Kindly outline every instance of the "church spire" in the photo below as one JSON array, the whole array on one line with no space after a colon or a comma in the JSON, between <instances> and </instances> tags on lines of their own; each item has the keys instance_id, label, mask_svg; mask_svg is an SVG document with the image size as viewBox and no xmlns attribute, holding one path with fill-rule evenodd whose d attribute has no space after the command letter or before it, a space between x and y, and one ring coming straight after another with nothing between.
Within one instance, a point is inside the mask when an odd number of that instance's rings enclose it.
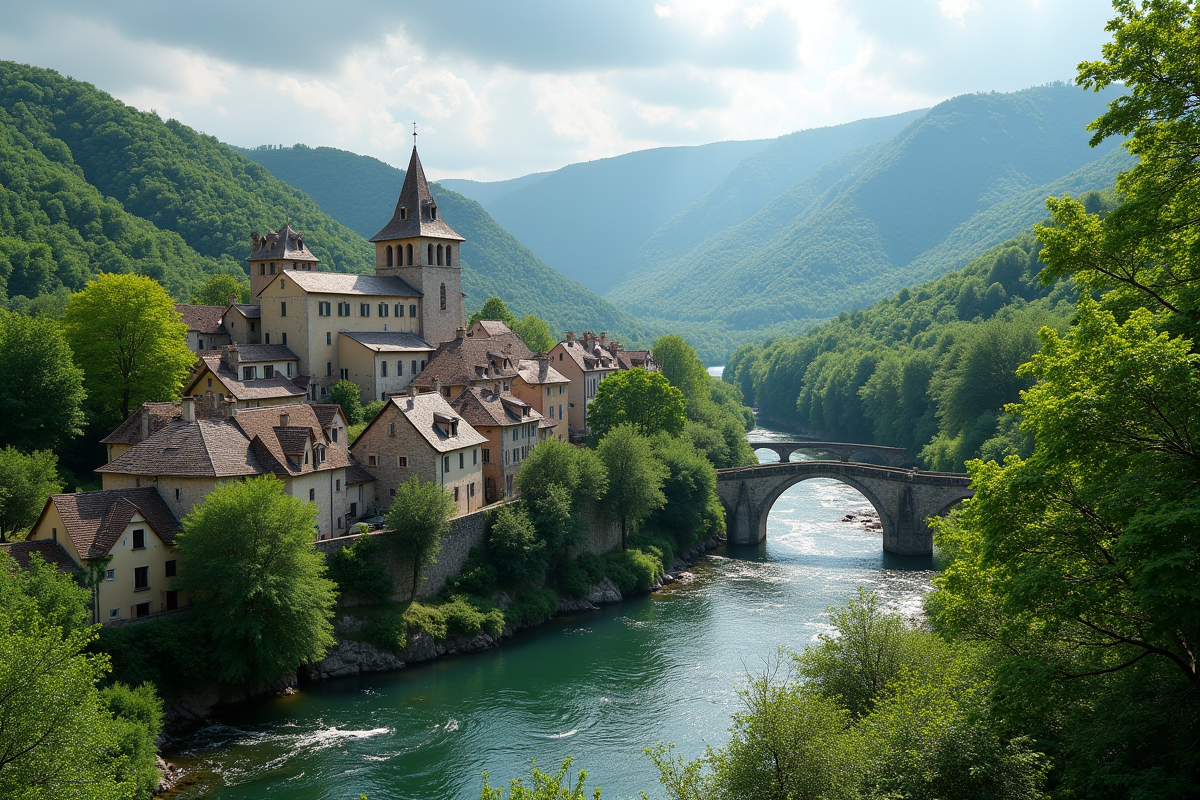
<instances>
[{"instance_id":1,"label":"church spire","mask_svg":"<svg viewBox=\"0 0 1200 800\"><path fill-rule=\"evenodd\" d=\"M378 242L419 237L424 237L464 241L463 237L456 232L442 219L431 193L416 149L415 143L392 220L369 241Z\"/></svg>"}]
</instances>

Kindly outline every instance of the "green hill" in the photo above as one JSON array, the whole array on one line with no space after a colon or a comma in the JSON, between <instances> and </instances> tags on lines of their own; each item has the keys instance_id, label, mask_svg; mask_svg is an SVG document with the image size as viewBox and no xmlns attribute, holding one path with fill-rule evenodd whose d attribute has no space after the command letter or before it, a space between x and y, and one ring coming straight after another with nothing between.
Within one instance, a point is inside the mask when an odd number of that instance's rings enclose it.
<instances>
[{"instance_id":1,"label":"green hill","mask_svg":"<svg viewBox=\"0 0 1200 800\"><path fill-rule=\"evenodd\" d=\"M1061 178L1105 156L1117 143L1089 149L1085 125L1099 115L1116 93L1095 93L1055 84L1009 94L993 93L962 96L940 104L888 141L868 147L825 166L774 199L748 220L714 237L683 256L627 280L607 295L635 314L698 321L720 321L734 329L751 330L786 321L829 317L844 309L867 306L884 294L975 255L1012 234L1004 216L979 216L994 206L1026 196L1030 207L1042 207L1037 194ZM1103 161L1078 188L1102 188L1110 184L1120 163ZM920 260L966 225L975 231L955 239L970 245Z\"/></svg>"},{"instance_id":2,"label":"green hill","mask_svg":"<svg viewBox=\"0 0 1200 800\"><path fill-rule=\"evenodd\" d=\"M516 315L533 313L548 320L557 331L592 329L613 332L629 342L644 342L653 335L646 325L581 285L557 273L493 220L480 204L435 183L430 186L445 219L467 240L462 249L463 286L469 309L476 310L490 295L500 296ZM240 151L281 180L304 191L332 216L363 237L371 237L390 220L404 177L404 171L371 157L332 148L298 145L288 148L260 148Z\"/></svg>"}]
</instances>

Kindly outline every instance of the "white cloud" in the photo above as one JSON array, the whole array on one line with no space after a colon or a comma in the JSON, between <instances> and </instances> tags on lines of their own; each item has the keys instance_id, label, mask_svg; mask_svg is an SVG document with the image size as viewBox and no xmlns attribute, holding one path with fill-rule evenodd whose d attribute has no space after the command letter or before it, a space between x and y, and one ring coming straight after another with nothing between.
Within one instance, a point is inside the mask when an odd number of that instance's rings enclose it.
<instances>
[{"instance_id":1,"label":"white cloud","mask_svg":"<svg viewBox=\"0 0 1200 800\"><path fill-rule=\"evenodd\" d=\"M980 9L980 4L975 0L939 0L939 9L942 15L948 19L955 21L961 26L965 26L965 17L968 12L977 11Z\"/></svg>"}]
</instances>

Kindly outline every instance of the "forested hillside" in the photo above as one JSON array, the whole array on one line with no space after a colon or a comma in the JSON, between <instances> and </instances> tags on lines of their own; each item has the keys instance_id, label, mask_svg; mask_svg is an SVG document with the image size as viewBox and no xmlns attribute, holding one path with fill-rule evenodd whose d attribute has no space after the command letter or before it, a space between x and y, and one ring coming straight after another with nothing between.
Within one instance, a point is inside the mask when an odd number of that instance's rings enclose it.
<instances>
[{"instance_id":1,"label":"forested hillside","mask_svg":"<svg viewBox=\"0 0 1200 800\"><path fill-rule=\"evenodd\" d=\"M557 273L496 222L480 204L433 182L430 189L440 204L444 218L467 240L462 247L463 286L469 310L477 310L489 296L499 296L519 316L532 313L549 321L559 334L567 330L591 328L615 333L629 342L650 340L648 326L580 284ZM332 148L298 145L287 148L261 148L241 151L285 182L304 191L333 217L365 238L375 235L390 219L406 173L377 159Z\"/></svg>"},{"instance_id":2,"label":"forested hillside","mask_svg":"<svg viewBox=\"0 0 1200 800\"><path fill-rule=\"evenodd\" d=\"M1031 229L973 260L965 269L899 292L868 309L849 312L803 336L775 339L764 346L744 345L734 352L723 374L726 381L736 384L766 418L801 427L827 438L907 447L927 468L961 470L965 460L980 456L1001 460L1008 453L1026 453L1027 440L1001 412L1004 403L1015 402L1028 381L1014 374L1039 348L1037 332L1043 326L1065 329L1074 312L1075 290L1069 281L1042 286L1040 248ZM1107 207L1103 194L1092 192L1082 198L1093 212Z\"/></svg>"},{"instance_id":3,"label":"forested hillside","mask_svg":"<svg viewBox=\"0 0 1200 800\"><path fill-rule=\"evenodd\" d=\"M935 265L919 260L989 208L1024 195L1044 209L1038 194L1062 177L1102 157L1119 144L1115 139L1090 149L1085 127L1118 92L1093 93L1064 85L1051 85L1009 94L990 93L963 96L941 103L892 139L833 162L787 190L745 222L714 237L681 257L628 280L608 295L636 313L686 320L720 320L734 329L751 330L782 321L821 319L847 308L867 306L886 293L934 272ZM972 256L1012 235L1004 223L976 231L971 245L955 257ZM1111 186L1118 164L1092 170L1088 185L1076 188L1102 189ZM954 259L939 259L935 268L946 268Z\"/></svg>"}]
</instances>

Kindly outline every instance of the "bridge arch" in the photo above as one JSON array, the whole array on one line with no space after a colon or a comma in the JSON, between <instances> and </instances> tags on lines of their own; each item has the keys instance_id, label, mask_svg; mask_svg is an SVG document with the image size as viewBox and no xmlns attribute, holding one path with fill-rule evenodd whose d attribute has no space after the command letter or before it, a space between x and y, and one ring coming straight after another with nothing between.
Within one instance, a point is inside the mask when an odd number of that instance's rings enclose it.
<instances>
[{"instance_id":1,"label":"bridge arch","mask_svg":"<svg viewBox=\"0 0 1200 800\"><path fill-rule=\"evenodd\" d=\"M832 473L822 474L819 470L810 473L800 474L789 480L781 480L763 499L762 510L757 523L758 528L755 542L760 542L766 539L770 511L781 496L788 490L806 481L817 479L832 480L854 489L862 495L879 516L881 523L885 525L884 516L888 507L865 482L852 477Z\"/></svg>"}]
</instances>

